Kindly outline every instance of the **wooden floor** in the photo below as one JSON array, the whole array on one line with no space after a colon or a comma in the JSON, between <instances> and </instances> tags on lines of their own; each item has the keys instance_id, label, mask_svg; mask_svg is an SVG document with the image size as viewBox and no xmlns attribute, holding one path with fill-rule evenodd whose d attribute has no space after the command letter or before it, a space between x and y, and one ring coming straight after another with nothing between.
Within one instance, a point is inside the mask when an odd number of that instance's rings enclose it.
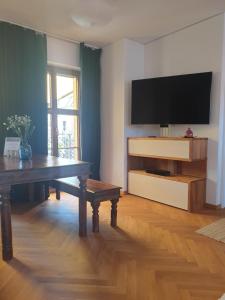
<instances>
[{"instance_id":1,"label":"wooden floor","mask_svg":"<svg viewBox=\"0 0 225 300\"><path fill-rule=\"evenodd\" d=\"M78 203L72 196L62 194L62 201L50 200L29 211L13 213L14 249L14 259L8 264L0 260L0 300L137 300L181 300L218 299L225 291L225 245L197 234L195 230L218 219L225 214L208 210L201 214L192 214L140 198L132 196L124 196L119 203L118 229L112 229L109 225L109 203L104 203L100 208L100 234L91 234L90 211L89 207L89 233L88 238L78 238L77 213Z\"/></svg>"}]
</instances>

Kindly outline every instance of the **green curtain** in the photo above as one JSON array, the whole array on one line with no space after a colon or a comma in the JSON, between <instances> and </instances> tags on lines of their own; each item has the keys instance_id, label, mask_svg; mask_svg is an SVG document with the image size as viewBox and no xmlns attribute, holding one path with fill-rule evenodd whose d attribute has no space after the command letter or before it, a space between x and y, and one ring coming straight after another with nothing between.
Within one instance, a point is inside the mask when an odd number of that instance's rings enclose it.
<instances>
[{"instance_id":1,"label":"green curtain","mask_svg":"<svg viewBox=\"0 0 225 300\"><path fill-rule=\"evenodd\" d=\"M81 78L81 159L88 162L92 163L92 178L99 179L100 157L100 61L101 49L93 49L84 45L84 43L81 43L80 48L80 56Z\"/></svg>"},{"instance_id":2,"label":"green curtain","mask_svg":"<svg viewBox=\"0 0 225 300\"><path fill-rule=\"evenodd\" d=\"M47 57L47 49L46 36L25 28L4 22L0 22L0 108L0 151L3 152L4 140L7 133L1 124L6 120L7 116L14 114L26 114L30 115L36 128L30 142L32 147L33 153L38 154L47 154L47 115L46 92Z\"/></svg>"}]
</instances>

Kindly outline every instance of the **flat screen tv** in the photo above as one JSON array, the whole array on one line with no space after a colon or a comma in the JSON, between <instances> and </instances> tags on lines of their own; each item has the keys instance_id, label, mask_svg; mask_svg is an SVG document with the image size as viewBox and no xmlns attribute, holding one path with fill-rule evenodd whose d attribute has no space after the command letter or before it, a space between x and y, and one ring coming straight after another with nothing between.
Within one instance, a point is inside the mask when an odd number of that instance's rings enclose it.
<instances>
[{"instance_id":1,"label":"flat screen tv","mask_svg":"<svg viewBox=\"0 0 225 300\"><path fill-rule=\"evenodd\" d=\"M209 124L210 110L210 98L211 90L212 72L201 73L173 76L136 80L132 81L132 110L131 123L134 124Z\"/></svg>"}]
</instances>

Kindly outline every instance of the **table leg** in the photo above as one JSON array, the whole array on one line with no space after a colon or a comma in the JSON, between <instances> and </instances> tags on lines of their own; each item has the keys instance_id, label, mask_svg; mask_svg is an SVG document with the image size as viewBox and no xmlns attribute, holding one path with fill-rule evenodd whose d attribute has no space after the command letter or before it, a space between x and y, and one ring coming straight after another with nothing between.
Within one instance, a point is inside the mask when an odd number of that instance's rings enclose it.
<instances>
[{"instance_id":1,"label":"table leg","mask_svg":"<svg viewBox=\"0 0 225 300\"><path fill-rule=\"evenodd\" d=\"M45 192L45 200L47 200L50 196L50 189L49 191L50 187L49 184L50 186L49 182L45 182L44 186Z\"/></svg>"},{"instance_id":2,"label":"table leg","mask_svg":"<svg viewBox=\"0 0 225 300\"><path fill-rule=\"evenodd\" d=\"M29 202L34 202L35 194L35 190L34 183L29 183L28 186L28 194Z\"/></svg>"},{"instance_id":3,"label":"table leg","mask_svg":"<svg viewBox=\"0 0 225 300\"><path fill-rule=\"evenodd\" d=\"M12 238L12 234L11 215L10 194L10 188L5 189L0 191L1 209L1 221L2 241L2 256L4 261L8 261L12 259L13 255Z\"/></svg>"},{"instance_id":4,"label":"table leg","mask_svg":"<svg viewBox=\"0 0 225 300\"><path fill-rule=\"evenodd\" d=\"M87 236L87 207L86 196L86 192L87 176L79 176L78 178L80 182L80 186L79 184L80 189L79 206L79 236L83 237Z\"/></svg>"}]
</instances>

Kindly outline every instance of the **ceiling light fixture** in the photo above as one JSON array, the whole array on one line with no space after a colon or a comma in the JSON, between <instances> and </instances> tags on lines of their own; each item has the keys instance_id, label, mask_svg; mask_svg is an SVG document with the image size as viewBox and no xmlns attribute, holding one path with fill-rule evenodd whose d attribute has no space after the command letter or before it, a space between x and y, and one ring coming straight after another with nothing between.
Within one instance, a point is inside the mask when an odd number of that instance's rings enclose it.
<instances>
[{"instance_id":1,"label":"ceiling light fixture","mask_svg":"<svg viewBox=\"0 0 225 300\"><path fill-rule=\"evenodd\" d=\"M72 16L72 19L74 23L80 27L85 28L89 28L95 25L94 22L86 17L76 16Z\"/></svg>"}]
</instances>

